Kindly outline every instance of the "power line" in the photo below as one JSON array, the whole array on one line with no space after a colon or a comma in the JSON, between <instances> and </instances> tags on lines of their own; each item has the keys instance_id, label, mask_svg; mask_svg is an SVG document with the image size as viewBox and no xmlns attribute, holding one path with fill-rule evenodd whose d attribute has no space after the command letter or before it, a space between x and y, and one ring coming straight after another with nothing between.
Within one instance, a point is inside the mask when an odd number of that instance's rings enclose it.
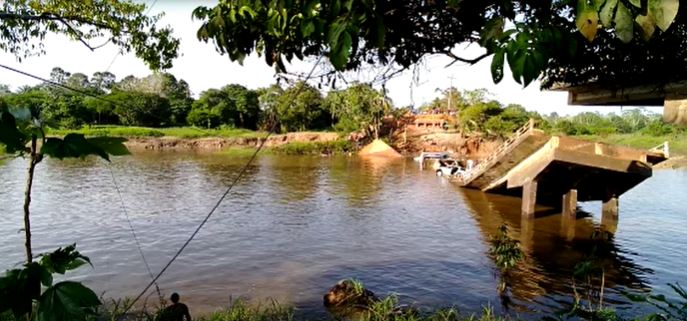
<instances>
[{"instance_id":1,"label":"power line","mask_svg":"<svg viewBox=\"0 0 687 321\"><path fill-rule=\"evenodd\" d=\"M84 90L75 88L55 81L31 74L27 72L2 64L0 64L0 67L25 76L38 80L51 85L57 87L71 91L86 96L105 102L122 107L133 107L136 105L126 105L94 94ZM159 120L163 121L167 121L169 119L165 119L156 114L150 112L137 107L133 109L136 109L145 113L150 116ZM195 127L189 127L194 130L198 131L207 135L212 136L212 133L203 130Z\"/></svg>"},{"instance_id":2,"label":"power line","mask_svg":"<svg viewBox=\"0 0 687 321\"><path fill-rule=\"evenodd\" d=\"M126 308L123 313L128 312L133 306L167 270L171 265L180 255L195 237L215 212L220 205L243 176L258 154L261 150L268 139L273 133L277 126L278 122L274 122L271 127L254 152L246 164L242 168L234 179L216 203L187 240L169 261L155 277L138 295ZM319 64L323 56L321 54L304 81L308 81ZM300 86L294 93L292 98L297 97L306 86ZM289 104L292 99L285 100L285 104Z\"/></svg>"},{"instance_id":3,"label":"power line","mask_svg":"<svg viewBox=\"0 0 687 321\"><path fill-rule=\"evenodd\" d=\"M109 71L117 59L122 53L121 50L115 54L109 64L105 71L105 72L109 72ZM159 0L154 0L150 6L147 10L144 15L146 15L147 16L151 11L158 1Z\"/></svg>"},{"instance_id":4,"label":"power line","mask_svg":"<svg viewBox=\"0 0 687 321\"><path fill-rule=\"evenodd\" d=\"M151 279L154 279L154 275L146 258L143 251L139 240L129 216L122 195L121 191L117 183L114 173L110 164L107 165L107 166L111 175L112 181L118 195L119 200L124 214L132 235L134 239L140 255L143 262ZM160 302L165 301L162 295L158 284L155 283L156 292L157 292Z\"/></svg>"}]
</instances>

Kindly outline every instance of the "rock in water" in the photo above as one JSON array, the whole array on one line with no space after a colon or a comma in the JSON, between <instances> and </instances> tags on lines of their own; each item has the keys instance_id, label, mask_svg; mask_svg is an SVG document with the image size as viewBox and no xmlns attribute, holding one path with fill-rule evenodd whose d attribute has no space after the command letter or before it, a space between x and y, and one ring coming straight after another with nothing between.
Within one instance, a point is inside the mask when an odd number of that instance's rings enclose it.
<instances>
[{"instance_id":1,"label":"rock in water","mask_svg":"<svg viewBox=\"0 0 687 321\"><path fill-rule=\"evenodd\" d=\"M375 139L374 141L367 145L362 149L358 153L358 155L363 156L374 156L390 158L399 158L403 157L403 156L387 144L379 139Z\"/></svg>"},{"instance_id":2,"label":"rock in water","mask_svg":"<svg viewBox=\"0 0 687 321\"><path fill-rule=\"evenodd\" d=\"M379 300L374 294L373 292L361 287L356 287L352 281L348 280L342 280L332 287L324 296L324 303L325 307L335 308L363 307L367 307Z\"/></svg>"}]
</instances>

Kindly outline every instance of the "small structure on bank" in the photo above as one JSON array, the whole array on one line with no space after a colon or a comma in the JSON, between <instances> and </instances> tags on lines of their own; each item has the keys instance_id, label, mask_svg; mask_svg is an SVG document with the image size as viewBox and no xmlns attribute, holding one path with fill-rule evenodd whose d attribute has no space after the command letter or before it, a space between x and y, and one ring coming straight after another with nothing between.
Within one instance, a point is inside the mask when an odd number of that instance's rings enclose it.
<instances>
[{"instance_id":1,"label":"small structure on bank","mask_svg":"<svg viewBox=\"0 0 687 321\"><path fill-rule=\"evenodd\" d=\"M375 139L369 144L362 148L358 153L359 156L370 156L388 158L402 158L403 156L398 152L386 143L379 139Z\"/></svg>"}]
</instances>

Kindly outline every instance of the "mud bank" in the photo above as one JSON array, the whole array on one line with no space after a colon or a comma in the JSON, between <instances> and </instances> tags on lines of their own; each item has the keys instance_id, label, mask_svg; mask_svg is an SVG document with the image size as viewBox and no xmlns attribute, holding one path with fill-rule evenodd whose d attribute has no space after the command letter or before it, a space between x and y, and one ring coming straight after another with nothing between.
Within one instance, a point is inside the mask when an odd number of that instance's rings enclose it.
<instances>
[{"instance_id":1,"label":"mud bank","mask_svg":"<svg viewBox=\"0 0 687 321\"><path fill-rule=\"evenodd\" d=\"M125 143L126 147L131 151L178 151L207 152L215 152L234 147L250 147L257 146L263 138L251 137L214 137L190 139L186 138L170 137L131 137ZM301 133L290 133L270 136L265 143L265 147L275 147L284 145L289 143L326 142L333 142L341 139L337 133L327 132L303 132Z\"/></svg>"}]
</instances>

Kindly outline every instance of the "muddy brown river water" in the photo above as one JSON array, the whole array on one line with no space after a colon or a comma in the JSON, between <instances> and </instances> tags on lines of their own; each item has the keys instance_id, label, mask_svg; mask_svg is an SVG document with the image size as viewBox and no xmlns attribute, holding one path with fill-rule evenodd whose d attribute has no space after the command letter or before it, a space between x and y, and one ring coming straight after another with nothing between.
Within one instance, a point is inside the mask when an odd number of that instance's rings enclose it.
<instances>
[{"instance_id":1,"label":"muddy brown river water","mask_svg":"<svg viewBox=\"0 0 687 321\"><path fill-rule=\"evenodd\" d=\"M391 162L366 161L353 157L313 157L261 156L184 253L159 281L164 293L179 292L195 313L208 312L225 306L231 298L243 297L257 301L273 298L296 306L299 313L314 319L326 317L321 295L341 278L356 277L377 294L397 293L402 302L425 307L456 306L469 313L489 304L502 311L496 291L498 277L493 259L488 255L488 240L503 222L511 226L511 235L521 240L527 259L514 273L513 297L516 313L551 312L571 302L570 280L575 264L584 258L594 245L590 238L600 223L600 203L582 203L582 209L590 214L577 220L573 226L564 226L558 214L549 215L530 222L520 222L520 200L463 190L428 171L421 171L411 159ZM149 280L125 218L106 163L95 159L62 161L46 160L37 170L32 210L35 252L44 252L75 242L94 264L71 274L107 297L135 296ZM215 203L247 159L216 155L169 153L146 153L114 158L111 165L123 194L123 199L151 267L156 272L166 263ZM620 217L613 240L604 244L611 250L602 257L606 270L606 302L627 314L643 307L631 306L619 292L648 290L671 295L667 282L687 281L687 211L687 170L657 170L651 178L620 198ZM9 268L20 264L23 258L22 205L26 160L16 159L0 164L0 267Z\"/></svg>"}]
</instances>

